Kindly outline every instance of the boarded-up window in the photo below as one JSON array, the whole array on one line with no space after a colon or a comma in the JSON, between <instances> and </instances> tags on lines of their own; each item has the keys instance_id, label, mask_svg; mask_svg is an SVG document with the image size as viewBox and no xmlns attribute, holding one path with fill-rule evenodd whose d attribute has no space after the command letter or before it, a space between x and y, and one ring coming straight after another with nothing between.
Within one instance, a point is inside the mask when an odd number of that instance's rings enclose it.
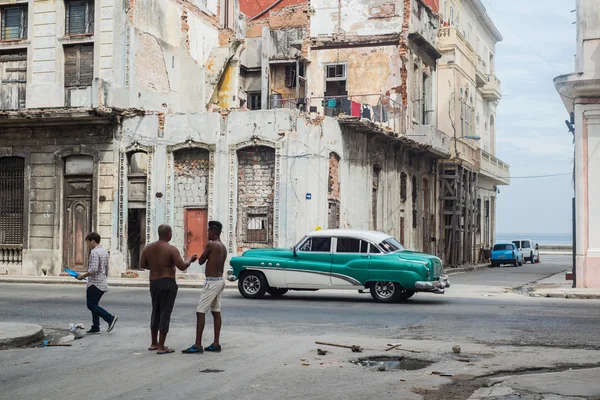
<instances>
[{"instance_id":1,"label":"boarded-up window","mask_svg":"<svg viewBox=\"0 0 600 400\"><path fill-rule=\"evenodd\" d=\"M23 221L24 199L24 159L19 157L2 157L0 160L0 244L23 244Z\"/></svg>"},{"instance_id":2,"label":"boarded-up window","mask_svg":"<svg viewBox=\"0 0 600 400\"><path fill-rule=\"evenodd\" d=\"M92 34L94 29L94 4L93 0L72 0L65 3L66 12L66 24L65 31L67 35L79 35Z\"/></svg>"},{"instance_id":3,"label":"boarded-up window","mask_svg":"<svg viewBox=\"0 0 600 400\"><path fill-rule=\"evenodd\" d=\"M65 46L64 48L65 60L65 87L70 88L91 86L93 79L93 61L94 51L93 44L81 44L83 45Z\"/></svg>"},{"instance_id":4,"label":"boarded-up window","mask_svg":"<svg viewBox=\"0 0 600 400\"><path fill-rule=\"evenodd\" d=\"M248 215L248 218L246 234L246 241L252 243L260 243L268 241L268 220L266 214L257 214L253 215Z\"/></svg>"},{"instance_id":5,"label":"boarded-up window","mask_svg":"<svg viewBox=\"0 0 600 400\"><path fill-rule=\"evenodd\" d=\"M9 6L0 8L1 18L0 26L1 34L1 40L6 41L18 40L27 38L27 5L17 5L15 6Z\"/></svg>"},{"instance_id":6,"label":"boarded-up window","mask_svg":"<svg viewBox=\"0 0 600 400\"><path fill-rule=\"evenodd\" d=\"M10 52L0 52L0 109L5 110L25 108L26 104L26 89L27 67L27 54L26 50L21 50Z\"/></svg>"}]
</instances>

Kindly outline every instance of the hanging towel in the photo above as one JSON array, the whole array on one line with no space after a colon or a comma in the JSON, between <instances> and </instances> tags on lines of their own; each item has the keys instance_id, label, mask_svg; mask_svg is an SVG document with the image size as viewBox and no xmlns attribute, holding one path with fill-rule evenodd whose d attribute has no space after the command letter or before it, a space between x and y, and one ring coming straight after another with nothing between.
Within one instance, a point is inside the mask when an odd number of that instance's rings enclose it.
<instances>
[{"instance_id":1,"label":"hanging towel","mask_svg":"<svg viewBox=\"0 0 600 400\"><path fill-rule=\"evenodd\" d=\"M360 117L361 115L361 104L356 102L352 101L351 110L351 115L356 117Z\"/></svg>"}]
</instances>

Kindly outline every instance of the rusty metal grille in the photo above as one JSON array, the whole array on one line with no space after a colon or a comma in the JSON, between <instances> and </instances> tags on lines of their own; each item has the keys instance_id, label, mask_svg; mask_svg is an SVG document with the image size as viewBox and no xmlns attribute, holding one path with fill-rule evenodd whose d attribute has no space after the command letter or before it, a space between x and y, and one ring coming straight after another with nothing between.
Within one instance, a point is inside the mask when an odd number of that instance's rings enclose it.
<instances>
[{"instance_id":1,"label":"rusty metal grille","mask_svg":"<svg viewBox=\"0 0 600 400\"><path fill-rule=\"evenodd\" d=\"M0 244L23 244L23 223L24 201L24 159L19 157L4 157L0 159Z\"/></svg>"},{"instance_id":2,"label":"rusty metal grille","mask_svg":"<svg viewBox=\"0 0 600 400\"><path fill-rule=\"evenodd\" d=\"M263 214L257 214L255 215L248 215L248 221L246 233L246 241L252 243L262 243L268 241L268 220L267 215Z\"/></svg>"}]
</instances>

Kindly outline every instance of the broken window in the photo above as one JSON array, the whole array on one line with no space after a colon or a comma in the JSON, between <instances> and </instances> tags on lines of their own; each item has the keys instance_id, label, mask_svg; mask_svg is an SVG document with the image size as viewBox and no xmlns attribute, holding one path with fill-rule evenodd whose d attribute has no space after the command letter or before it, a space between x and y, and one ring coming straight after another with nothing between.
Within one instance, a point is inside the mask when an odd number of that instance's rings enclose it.
<instances>
[{"instance_id":1,"label":"broken window","mask_svg":"<svg viewBox=\"0 0 600 400\"><path fill-rule=\"evenodd\" d=\"M65 87L70 88L87 87L92 85L93 77L93 63L94 49L93 44L80 44L82 45L66 46L64 48L65 62Z\"/></svg>"},{"instance_id":2,"label":"broken window","mask_svg":"<svg viewBox=\"0 0 600 400\"><path fill-rule=\"evenodd\" d=\"M413 214L412 223L413 227L415 230L418 226L418 214L417 209L418 195L417 180L416 176L413 175L412 180L412 209L413 207L412 216Z\"/></svg>"},{"instance_id":3,"label":"broken window","mask_svg":"<svg viewBox=\"0 0 600 400\"><path fill-rule=\"evenodd\" d=\"M268 241L268 219L266 214L250 214L248 216L246 234L246 242L253 243L263 243Z\"/></svg>"},{"instance_id":4,"label":"broken window","mask_svg":"<svg viewBox=\"0 0 600 400\"><path fill-rule=\"evenodd\" d=\"M404 203L407 199L407 174L403 172L401 173L400 186L400 193L401 201Z\"/></svg>"},{"instance_id":5,"label":"broken window","mask_svg":"<svg viewBox=\"0 0 600 400\"><path fill-rule=\"evenodd\" d=\"M65 3L66 21L65 31L67 35L81 35L92 34L94 29L94 0L70 0Z\"/></svg>"},{"instance_id":6,"label":"broken window","mask_svg":"<svg viewBox=\"0 0 600 400\"><path fill-rule=\"evenodd\" d=\"M346 64L330 64L325 66L326 70L326 79L325 77L326 84L325 93L325 97L345 96L348 94L347 89L347 71Z\"/></svg>"},{"instance_id":7,"label":"broken window","mask_svg":"<svg viewBox=\"0 0 600 400\"><path fill-rule=\"evenodd\" d=\"M9 52L0 52L0 109L5 110L18 109L25 108L26 104L27 65L27 50L17 50Z\"/></svg>"},{"instance_id":8,"label":"broken window","mask_svg":"<svg viewBox=\"0 0 600 400\"><path fill-rule=\"evenodd\" d=\"M24 159L20 157L1 157L0 163L0 244L23 244L24 189Z\"/></svg>"},{"instance_id":9,"label":"broken window","mask_svg":"<svg viewBox=\"0 0 600 400\"><path fill-rule=\"evenodd\" d=\"M251 110L260 110L262 109L261 98L261 92L247 92L248 100L248 108Z\"/></svg>"},{"instance_id":10,"label":"broken window","mask_svg":"<svg viewBox=\"0 0 600 400\"><path fill-rule=\"evenodd\" d=\"M15 5L13 6L8 6L0 8L1 18L1 41L10 41L19 40L27 38L27 5Z\"/></svg>"}]
</instances>

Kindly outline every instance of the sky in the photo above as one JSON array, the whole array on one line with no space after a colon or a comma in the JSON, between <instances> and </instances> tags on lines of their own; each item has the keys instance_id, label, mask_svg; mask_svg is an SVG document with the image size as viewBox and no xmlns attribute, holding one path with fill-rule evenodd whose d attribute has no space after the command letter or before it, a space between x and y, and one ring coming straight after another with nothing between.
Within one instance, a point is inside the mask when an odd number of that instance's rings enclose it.
<instances>
[{"instance_id":1,"label":"sky","mask_svg":"<svg viewBox=\"0 0 600 400\"><path fill-rule=\"evenodd\" d=\"M557 75L573 73L576 42L575 14L570 11L575 9L575 0L482 0L490 16L505 39L496 46L496 73L502 84L503 97L499 104L497 112L497 157L511 165L511 186L501 186L497 201L497 233L571 233L571 205L573 194L572 178L573 160L573 139L564 122L569 116L553 85L553 80ZM569 174L555 177L531 178L527 177L554 174Z\"/></svg>"}]
</instances>

